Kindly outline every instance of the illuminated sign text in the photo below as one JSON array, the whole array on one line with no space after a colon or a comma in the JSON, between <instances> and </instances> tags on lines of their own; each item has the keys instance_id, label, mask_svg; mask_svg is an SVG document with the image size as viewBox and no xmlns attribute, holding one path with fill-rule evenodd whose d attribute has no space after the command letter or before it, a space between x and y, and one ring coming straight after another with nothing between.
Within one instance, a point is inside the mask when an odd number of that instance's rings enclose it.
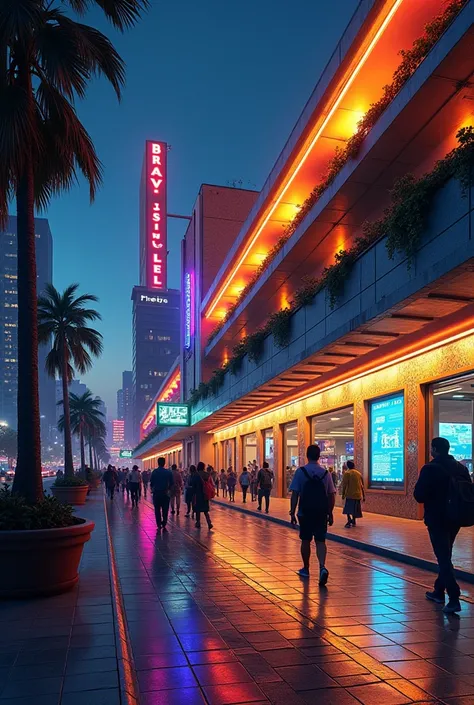
<instances>
[{"instance_id":1,"label":"illuminated sign text","mask_svg":"<svg viewBox=\"0 0 474 705\"><path fill-rule=\"evenodd\" d=\"M140 298L140 302L151 303L168 304L168 299L160 296L152 297L149 296L141 293Z\"/></svg>"},{"instance_id":2,"label":"illuminated sign text","mask_svg":"<svg viewBox=\"0 0 474 705\"><path fill-rule=\"evenodd\" d=\"M147 287L151 289L166 289L167 283L167 274L166 269L167 253L167 145L163 142L155 142L147 141L146 146L146 231Z\"/></svg>"},{"instance_id":3,"label":"illuminated sign text","mask_svg":"<svg viewBox=\"0 0 474 705\"><path fill-rule=\"evenodd\" d=\"M168 426L190 426L190 412L189 405L185 404L178 404L157 402L157 406L156 417L157 425Z\"/></svg>"},{"instance_id":4,"label":"illuminated sign text","mask_svg":"<svg viewBox=\"0 0 474 705\"><path fill-rule=\"evenodd\" d=\"M184 297L185 301L184 318L184 347L189 350L191 347L192 330L193 318L193 274L186 271L184 279Z\"/></svg>"}]
</instances>

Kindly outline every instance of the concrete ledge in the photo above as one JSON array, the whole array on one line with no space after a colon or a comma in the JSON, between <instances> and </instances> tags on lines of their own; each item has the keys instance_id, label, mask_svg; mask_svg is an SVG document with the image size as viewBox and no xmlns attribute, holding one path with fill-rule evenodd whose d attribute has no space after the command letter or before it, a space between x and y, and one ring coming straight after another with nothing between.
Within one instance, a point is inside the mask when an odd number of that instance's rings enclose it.
<instances>
[{"instance_id":1,"label":"concrete ledge","mask_svg":"<svg viewBox=\"0 0 474 705\"><path fill-rule=\"evenodd\" d=\"M407 564L434 573L438 573L438 566L436 562L431 561L408 554L396 551L371 543L339 535L328 531L327 538L331 541L349 546L370 553L390 559L397 562ZM298 530L298 526L292 525L290 521L254 510L238 505L225 502L219 499L213 499L215 503L222 507L263 519L270 522L284 526L292 530ZM456 567L455 572L457 578L471 584L474 584L474 574Z\"/></svg>"}]
</instances>

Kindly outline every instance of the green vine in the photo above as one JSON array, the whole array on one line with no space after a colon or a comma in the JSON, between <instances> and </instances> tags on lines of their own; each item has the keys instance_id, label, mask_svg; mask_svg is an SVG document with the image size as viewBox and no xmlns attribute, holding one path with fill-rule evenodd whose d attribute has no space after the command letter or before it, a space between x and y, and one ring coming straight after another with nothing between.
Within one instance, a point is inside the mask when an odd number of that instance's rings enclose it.
<instances>
[{"instance_id":1,"label":"green vine","mask_svg":"<svg viewBox=\"0 0 474 705\"><path fill-rule=\"evenodd\" d=\"M245 344L246 346L246 353L250 361L254 362L258 362L263 352L264 342L268 334L267 328L263 328L256 331L256 332L247 336Z\"/></svg>"},{"instance_id":2,"label":"green vine","mask_svg":"<svg viewBox=\"0 0 474 705\"><path fill-rule=\"evenodd\" d=\"M381 116L406 83L410 79L431 50L469 0L451 0L442 13L425 26L423 35L414 41L411 50L400 50L401 62L393 74L391 83L383 87L381 98L371 106L359 122L355 132L343 148L337 147L333 156L328 165L325 177L319 184L315 186L283 234L256 270L234 303L228 310L225 316L216 326L208 338L208 345L216 337L275 257L322 195L347 163L358 156L363 142ZM330 300L333 301L339 287L337 278L333 273L329 275L330 285ZM420 205L419 217L423 218L423 206ZM416 239L416 224L414 234Z\"/></svg>"},{"instance_id":3,"label":"green vine","mask_svg":"<svg viewBox=\"0 0 474 705\"><path fill-rule=\"evenodd\" d=\"M275 345L279 348L283 348L288 346L291 338L292 316L294 312L293 307L287 307L270 315L264 330L270 333L272 333Z\"/></svg>"}]
</instances>

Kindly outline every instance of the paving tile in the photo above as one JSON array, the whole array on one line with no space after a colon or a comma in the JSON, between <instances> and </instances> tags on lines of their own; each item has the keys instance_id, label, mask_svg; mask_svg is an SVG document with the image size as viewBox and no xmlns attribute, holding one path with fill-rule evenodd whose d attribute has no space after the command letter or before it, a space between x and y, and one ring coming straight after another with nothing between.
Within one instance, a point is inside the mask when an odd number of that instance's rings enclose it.
<instances>
[{"instance_id":1,"label":"paving tile","mask_svg":"<svg viewBox=\"0 0 474 705\"><path fill-rule=\"evenodd\" d=\"M150 670L162 668L168 668L179 667L188 665L188 661L184 653L178 653L162 654L139 655L134 658L136 670L140 671L145 670Z\"/></svg>"},{"instance_id":2,"label":"paving tile","mask_svg":"<svg viewBox=\"0 0 474 705\"><path fill-rule=\"evenodd\" d=\"M193 667L194 673L198 681L201 686L239 683L252 682L252 678L242 664L238 663L229 663L225 664L214 664L198 665Z\"/></svg>"},{"instance_id":3,"label":"paving tile","mask_svg":"<svg viewBox=\"0 0 474 705\"><path fill-rule=\"evenodd\" d=\"M227 645L223 639L217 636L206 634L184 634L180 636L180 641L182 648L186 651L217 650L226 649Z\"/></svg>"},{"instance_id":4,"label":"paving tile","mask_svg":"<svg viewBox=\"0 0 474 705\"><path fill-rule=\"evenodd\" d=\"M303 701L309 705L333 705L360 705L360 701L355 698L351 693L344 689L340 688L333 688L333 689L310 691L302 692Z\"/></svg>"},{"instance_id":5,"label":"paving tile","mask_svg":"<svg viewBox=\"0 0 474 705\"><path fill-rule=\"evenodd\" d=\"M471 685L457 677L453 676L449 676L445 678L440 677L434 678L414 679L413 683L426 692L435 697L444 699L457 696L471 696L474 703L474 685Z\"/></svg>"},{"instance_id":6,"label":"paving tile","mask_svg":"<svg viewBox=\"0 0 474 705\"><path fill-rule=\"evenodd\" d=\"M58 705L59 701L59 695L53 695L43 695L35 696L33 701L31 696L24 697L6 698L0 697L0 705Z\"/></svg>"},{"instance_id":7,"label":"paving tile","mask_svg":"<svg viewBox=\"0 0 474 705\"><path fill-rule=\"evenodd\" d=\"M319 668L333 678L339 678L342 676L352 676L362 674L368 674L368 670L358 663L352 660L345 661L328 663L322 663Z\"/></svg>"},{"instance_id":8,"label":"paving tile","mask_svg":"<svg viewBox=\"0 0 474 705\"><path fill-rule=\"evenodd\" d=\"M319 668L313 664L301 666L287 666L276 669L277 673L296 691L312 690L322 688L328 688L337 686L336 682Z\"/></svg>"},{"instance_id":9,"label":"paving tile","mask_svg":"<svg viewBox=\"0 0 474 705\"><path fill-rule=\"evenodd\" d=\"M186 656L191 665L197 665L215 663L228 663L237 661L237 658L232 650L210 650L209 651L187 652Z\"/></svg>"},{"instance_id":10,"label":"paving tile","mask_svg":"<svg viewBox=\"0 0 474 705\"><path fill-rule=\"evenodd\" d=\"M104 689L100 690L90 690L85 693L84 692L64 693L61 699L61 705L121 705L120 691L117 689Z\"/></svg>"},{"instance_id":11,"label":"paving tile","mask_svg":"<svg viewBox=\"0 0 474 705\"><path fill-rule=\"evenodd\" d=\"M68 676L97 673L104 673L117 670L117 658L102 658L100 659L94 659L74 660L67 663L66 668L66 675Z\"/></svg>"},{"instance_id":12,"label":"paving tile","mask_svg":"<svg viewBox=\"0 0 474 705\"><path fill-rule=\"evenodd\" d=\"M381 702L384 705L405 705L413 701L401 693L397 690L386 683L377 683L375 684L364 685L352 687L350 692L364 705L380 705Z\"/></svg>"},{"instance_id":13,"label":"paving tile","mask_svg":"<svg viewBox=\"0 0 474 705\"><path fill-rule=\"evenodd\" d=\"M300 664L309 664L309 660L306 656L295 649L281 649L283 650L267 651L261 654L262 656L271 666L275 667L288 666Z\"/></svg>"},{"instance_id":14,"label":"paving tile","mask_svg":"<svg viewBox=\"0 0 474 705\"><path fill-rule=\"evenodd\" d=\"M408 650L401 646L397 646L392 646L371 647L364 649L367 654L382 662L410 660L416 660L417 656L412 651Z\"/></svg>"},{"instance_id":15,"label":"paving tile","mask_svg":"<svg viewBox=\"0 0 474 705\"><path fill-rule=\"evenodd\" d=\"M253 683L239 683L241 684L230 685L208 686L204 687L204 692L209 705L234 705L244 703L253 703L265 701L265 697L260 687Z\"/></svg>"},{"instance_id":16,"label":"paving tile","mask_svg":"<svg viewBox=\"0 0 474 705\"><path fill-rule=\"evenodd\" d=\"M192 688L181 688L178 690L168 690L160 692L145 693L141 695L140 701L140 705L206 705L202 691L196 687Z\"/></svg>"},{"instance_id":17,"label":"paving tile","mask_svg":"<svg viewBox=\"0 0 474 705\"><path fill-rule=\"evenodd\" d=\"M40 695L59 695L62 683L62 678L58 677L53 677L49 678L41 678L19 681L8 681L2 692L2 699L10 698L29 697L33 698Z\"/></svg>"},{"instance_id":18,"label":"paving tile","mask_svg":"<svg viewBox=\"0 0 474 705\"><path fill-rule=\"evenodd\" d=\"M189 667L178 667L174 668L164 668L142 671L138 671L138 676L140 688L140 692L146 692L180 688L191 688L197 685L196 679L192 671Z\"/></svg>"},{"instance_id":19,"label":"paving tile","mask_svg":"<svg viewBox=\"0 0 474 705\"><path fill-rule=\"evenodd\" d=\"M425 678L433 678L446 676L446 672L434 664L427 661L418 659L419 660L385 662L385 665L401 676L408 679Z\"/></svg>"},{"instance_id":20,"label":"paving tile","mask_svg":"<svg viewBox=\"0 0 474 705\"><path fill-rule=\"evenodd\" d=\"M64 693L73 692L85 692L91 690L106 689L111 688L115 689L119 686L118 671L107 671L109 672L95 673L91 673L76 675L72 675L66 676L64 680L63 691Z\"/></svg>"}]
</instances>

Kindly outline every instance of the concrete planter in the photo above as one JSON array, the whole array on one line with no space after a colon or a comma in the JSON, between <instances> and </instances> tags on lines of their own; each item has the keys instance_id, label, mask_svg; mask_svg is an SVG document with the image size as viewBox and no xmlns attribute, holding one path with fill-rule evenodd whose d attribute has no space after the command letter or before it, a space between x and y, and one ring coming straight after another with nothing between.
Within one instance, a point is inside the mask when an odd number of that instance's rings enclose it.
<instances>
[{"instance_id":1,"label":"concrete planter","mask_svg":"<svg viewBox=\"0 0 474 705\"><path fill-rule=\"evenodd\" d=\"M65 487L55 487L54 484L51 488L51 494L63 504L78 505L85 505L87 495L90 485Z\"/></svg>"},{"instance_id":2,"label":"concrete planter","mask_svg":"<svg viewBox=\"0 0 474 705\"><path fill-rule=\"evenodd\" d=\"M0 572L0 598L21 598L62 593L72 588L78 580L78 568L84 545L90 538L91 533L95 526L94 522L79 519L79 524L69 527L51 529L0 531L0 564L2 568Z\"/></svg>"}]
</instances>

